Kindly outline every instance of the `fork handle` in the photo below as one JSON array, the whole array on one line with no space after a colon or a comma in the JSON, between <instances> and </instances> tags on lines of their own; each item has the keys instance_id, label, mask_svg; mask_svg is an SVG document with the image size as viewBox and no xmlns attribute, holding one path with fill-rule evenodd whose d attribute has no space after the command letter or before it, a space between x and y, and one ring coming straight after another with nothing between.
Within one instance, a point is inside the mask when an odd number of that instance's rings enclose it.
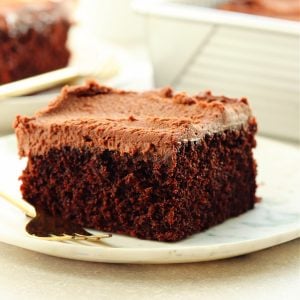
<instances>
[{"instance_id":1,"label":"fork handle","mask_svg":"<svg viewBox=\"0 0 300 300\"><path fill-rule=\"evenodd\" d=\"M64 83L72 81L76 79L80 76L78 68L74 67L66 67L53 71L49 72L39 75L16 81L11 83L0 85L0 101L6 99L10 97L19 96L41 91Z\"/></svg>"},{"instance_id":2,"label":"fork handle","mask_svg":"<svg viewBox=\"0 0 300 300\"><path fill-rule=\"evenodd\" d=\"M15 206L16 207L23 211L26 215L33 218L36 216L36 212L34 207L24 200L20 198L18 199L15 198L2 191L0 191L0 197L4 199Z\"/></svg>"}]
</instances>

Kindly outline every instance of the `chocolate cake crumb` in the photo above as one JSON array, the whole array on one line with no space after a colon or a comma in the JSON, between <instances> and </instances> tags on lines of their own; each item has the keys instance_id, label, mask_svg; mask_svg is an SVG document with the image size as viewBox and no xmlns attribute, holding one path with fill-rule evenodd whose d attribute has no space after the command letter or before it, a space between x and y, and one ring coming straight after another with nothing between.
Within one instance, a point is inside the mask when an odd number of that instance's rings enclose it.
<instances>
[{"instance_id":1,"label":"chocolate cake crumb","mask_svg":"<svg viewBox=\"0 0 300 300\"><path fill-rule=\"evenodd\" d=\"M134 116L130 115L128 118L128 120L134 122L132 121L137 121L137 120Z\"/></svg>"}]
</instances>

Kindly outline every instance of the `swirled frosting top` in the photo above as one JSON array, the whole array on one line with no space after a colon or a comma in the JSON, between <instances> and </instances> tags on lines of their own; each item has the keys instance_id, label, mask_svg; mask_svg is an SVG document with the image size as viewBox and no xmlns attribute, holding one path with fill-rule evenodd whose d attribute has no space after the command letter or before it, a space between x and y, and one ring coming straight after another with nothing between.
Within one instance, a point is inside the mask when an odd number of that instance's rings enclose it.
<instances>
[{"instance_id":1,"label":"swirled frosting top","mask_svg":"<svg viewBox=\"0 0 300 300\"><path fill-rule=\"evenodd\" d=\"M17 116L14 125L19 145L19 156L41 155L53 148L60 148L66 146L80 148L88 147L101 149L116 150L122 153L156 153L156 155L164 155L173 151L181 143L189 141L197 142L206 135L227 130L237 130L247 127L249 123L255 122L246 99L230 99L222 96L218 97L214 96L209 92L192 96L185 93L176 93L170 88L166 88L145 92L122 91L99 85L95 82L89 82L82 86L65 87L57 98L44 109L36 113L34 117Z\"/></svg>"}]
</instances>

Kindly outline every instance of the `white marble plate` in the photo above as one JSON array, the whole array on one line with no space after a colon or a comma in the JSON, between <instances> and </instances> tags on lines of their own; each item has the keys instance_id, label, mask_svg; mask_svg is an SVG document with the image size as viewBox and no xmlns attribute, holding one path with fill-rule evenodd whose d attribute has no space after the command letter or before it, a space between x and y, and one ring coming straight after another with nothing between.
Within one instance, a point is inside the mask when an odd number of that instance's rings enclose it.
<instances>
[{"instance_id":1,"label":"white marble plate","mask_svg":"<svg viewBox=\"0 0 300 300\"><path fill-rule=\"evenodd\" d=\"M256 205L255 209L240 216L229 220L202 233L196 234L189 238L177 243L166 243L142 240L116 235L100 244L96 244L80 242L54 242L44 241L25 235L24 226L27 220L23 214L9 204L0 200L0 241L13 245L50 255L72 259L100 262L127 263L176 263L205 261L231 257L252 252L273 246L300 237L300 226L299 222L300 216L299 206L300 194L300 151L297 147L259 137L256 153L259 169L258 184L259 182L258 196L262 197L262 201ZM17 179L25 163L17 158L15 139L12 135L0 138L0 188L15 195L19 195Z\"/></svg>"}]
</instances>

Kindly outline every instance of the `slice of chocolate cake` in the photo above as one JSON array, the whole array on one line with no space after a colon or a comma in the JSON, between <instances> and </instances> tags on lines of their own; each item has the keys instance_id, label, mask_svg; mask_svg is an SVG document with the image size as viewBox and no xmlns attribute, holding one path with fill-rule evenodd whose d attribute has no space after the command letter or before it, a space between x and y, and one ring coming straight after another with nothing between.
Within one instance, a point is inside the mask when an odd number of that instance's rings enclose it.
<instances>
[{"instance_id":1,"label":"slice of chocolate cake","mask_svg":"<svg viewBox=\"0 0 300 300\"><path fill-rule=\"evenodd\" d=\"M256 184L256 167L252 152L255 142L256 123L246 99L229 99L225 97L216 97L208 93L191 97L184 93L175 93L169 88L141 93L116 90L91 82L83 86L64 88L61 94L45 109L39 112L33 117L18 116L14 124L21 157L28 157L28 164L21 177L22 183L21 190L25 199L36 207L41 207L59 218L70 219L86 227L148 239L163 241L176 241L220 223L227 219L238 215L254 207Z\"/></svg>"},{"instance_id":2,"label":"slice of chocolate cake","mask_svg":"<svg viewBox=\"0 0 300 300\"><path fill-rule=\"evenodd\" d=\"M66 66L68 62L70 54L66 46L68 31L70 27L69 12L70 1L40 0L42 1L32 0L15 0L11 1L5 0L0 0L0 84L28 77L60 68Z\"/></svg>"}]
</instances>

